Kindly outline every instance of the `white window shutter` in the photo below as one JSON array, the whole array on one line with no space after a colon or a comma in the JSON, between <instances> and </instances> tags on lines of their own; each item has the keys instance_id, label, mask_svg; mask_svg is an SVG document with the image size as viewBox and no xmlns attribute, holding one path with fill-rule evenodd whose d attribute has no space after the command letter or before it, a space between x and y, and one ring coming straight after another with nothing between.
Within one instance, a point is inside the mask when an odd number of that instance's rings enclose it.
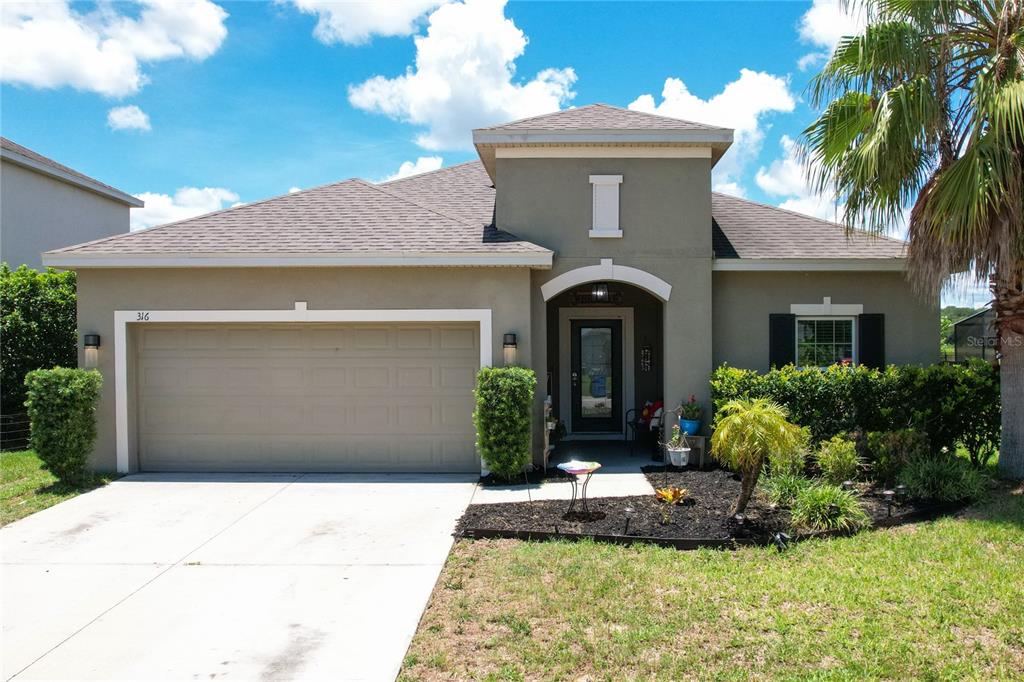
<instances>
[{"instance_id":1,"label":"white window shutter","mask_svg":"<svg viewBox=\"0 0 1024 682\"><path fill-rule=\"evenodd\" d=\"M621 236L619 217L619 187L622 181L622 175L610 176L597 176L591 175L590 180L593 187L593 210L591 236Z\"/></svg>"}]
</instances>

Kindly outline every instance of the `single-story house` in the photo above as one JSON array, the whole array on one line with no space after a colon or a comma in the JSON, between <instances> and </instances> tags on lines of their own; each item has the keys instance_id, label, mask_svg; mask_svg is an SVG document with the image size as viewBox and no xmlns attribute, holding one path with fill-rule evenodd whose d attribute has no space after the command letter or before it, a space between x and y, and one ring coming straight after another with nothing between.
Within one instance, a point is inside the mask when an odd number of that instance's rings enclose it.
<instances>
[{"instance_id":1,"label":"single-story house","mask_svg":"<svg viewBox=\"0 0 1024 682\"><path fill-rule=\"evenodd\" d=\"M131 471L479 471L472 421L474 374L479 366L515 362L536 370L535 457L540 458L545 398L575 439L622 439L627 411L652 400L671 406L692 394L709 406L708 375L720 363L762 370L774 364L929 363L938 360L938 301L916 298L904 277L904 242L845 231L839 225L711 191L711 171L733 140L732 130L595 104L472 131L479 160L387 183L348 180L153 228L48 252L44 262L78 272L80 334L93 336L82 357L105 375L93 464L101 469Z\"/></svg>"},{"instance_id":2,"label":"single-story house","mask_svg":"<svg viewBox=\"0 0 1024 682\"><path fill-rule=\"evenodd\" d=\"M131 208L142 207L144 201L48 158L5 137L0 137L0 260L14 269L23 264L35 269L42 269L41 253L73 243L91 240L129 231Z\"/></svg>"}]
</instances>

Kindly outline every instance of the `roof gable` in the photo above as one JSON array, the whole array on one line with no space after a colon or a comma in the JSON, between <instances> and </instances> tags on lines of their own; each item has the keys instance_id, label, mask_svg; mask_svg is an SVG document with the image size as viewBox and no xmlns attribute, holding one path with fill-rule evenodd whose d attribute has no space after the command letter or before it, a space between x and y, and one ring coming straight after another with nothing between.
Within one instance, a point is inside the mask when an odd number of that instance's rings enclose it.
<instances>
[{"instance_id":1,"label":"roof gable","mask_svg":"<svg viewBox=\"0 0 1024 682\"><path fill-rule=\"evenodd\" d=\"M611 131L615 130L692 131L725 131L729 129L598 103L554 112L478 129L482 131L505 132L539 131L602 130Z\"/></svg>"}]
</instances>

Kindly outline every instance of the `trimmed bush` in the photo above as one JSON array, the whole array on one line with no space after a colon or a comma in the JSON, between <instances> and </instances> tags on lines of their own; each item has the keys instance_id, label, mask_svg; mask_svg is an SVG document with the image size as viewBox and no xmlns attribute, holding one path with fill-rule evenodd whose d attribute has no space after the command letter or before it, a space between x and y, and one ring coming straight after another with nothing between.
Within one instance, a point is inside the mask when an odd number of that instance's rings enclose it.
<instances>
[{"instance_id":1,"label":"trimmed bush","mask_svg":"<svg viewBox=\"0 0 1024 682\"><path fill-rule=\"evenodd\" d=\"M883 370L835 365L824 370L816 368L799 369L791 365L761 374L722 365L711 376L712 403L716 411L734 399L766 398L786 407L793 422L810 429L814 440L818 442L856 431L894 431L913 429L925 433L936 453L943 447L953 450L958 442L963 444L979 463L989 457L999 442L1000 391L998 370L987 363L978 360L964 364L927 366L890 366Z\"/></svg>"},{"instance_id":2,"label":"trimmed bush","mask_svg":"<svg viewBox=\"0 0 1024 682\"><path fill-rule=\"evenodd\" d=\"M102 377L97 371L63 368L36 370L29 373L25 380L28 396L26 404L31 424L31 445L48 469L62 482L74 485L84 483L87 478L88 457L96 438L95 406L102 386Z\"/></svg>"},{"instance_id":3,"label":"trimmed bush","mask_svg":"<svg viewBox=\"0 0 1024 682\"><path fill-rule=\"evenodd\" d=\"M820 445L816 455L816 461L822 473L823 478L831 484L838 485L848 480L856 479L860 474L862 462L857 453L856 444L840 436L836 436Z\"/></svg>"},{"instance_id":4,"label":"trimmed bush","mask_svg":"<svg viewBox=\"0 0 1024 682\"><path fill-rule=\"evenodd\" d=\"M805 470L810 444L810 431L806 429L801 429L799 437L801 441L797 447L786 449L776 449L768 454L768 471L770 475L787 475L802 476Z\"/></svg>"},{"instance_id":5,"label":"trimmed bush","mask_svg":"<svg viewBox=\"0 0 1024 682\"><path fill-rule=\"evenodd\" d=\"M815 531L838 530L855 530L869 524L869 517L860 504L858 497L852 492L830 484L812 485L798 492L792 506L791 517L794 526L801 529Z\"/></svg>"},{"instance_id":6,"label":"trimmed bush","mask_svg":"<svg viewBox=\"0 0 1024 682\"><path fill-rule=\"evenodd\" d=\"M912 498L936 502L950 502L973 501L981 498L985 492L988 480L985 474L965 460L951 455L939 458L917 458L908 463L899 476L899 481L906 486L909 494Z\"/></svg>"},{"instance_id":7,"label":"trimmed bush","mask_svg":"<svg viewBox=\"0 0 1024 682\"><path fill-rule=\"evenodd\" d=\"M475 392L476 408L473 415L477 438L477 446L488 469L496 475L508 479L522 472L531 459L531 417L536 379L535 374L532 370L520 367L483 367L477 375Z\"/></svg>"},{"instance_id":8,"label":"trimmed bush","mask_svg":"<svg viewBox=\"0 0 1024 682\"><path fill-rule=\"evenodd\" d=\"M798 494L815 484L811 480L798 473L777 473L761 479L759 486L772 505L789 507L793 504Z\"/></svg>"},{"instance_id":9,"label":"trimmed bush","mask_svg":"<svg viewBox=\"0 0 1024 682\"><path fill-rule=\"evenodd\" d=\"M886 484L892 483L907 464L914 460L928 459L933 453L926 434L910 429L886 432L871 432L866 435L866 452L875 479Z\"/></svg>"},{"instance_id":10,"label":"trimmed bush","mask_svg":"<svg viewBox=\"0 0 1024 682\"><path fill-rule=\"evenodd\" d=\"M74 271L58 272L51 269L42 273L24 266L12 271L5 263L0 268L0 388L0 412L7 414L23 413L26 396L24 379L29 371L59 366L74 367L77 363L76 279Z\"/></svg>"}]
</instances>

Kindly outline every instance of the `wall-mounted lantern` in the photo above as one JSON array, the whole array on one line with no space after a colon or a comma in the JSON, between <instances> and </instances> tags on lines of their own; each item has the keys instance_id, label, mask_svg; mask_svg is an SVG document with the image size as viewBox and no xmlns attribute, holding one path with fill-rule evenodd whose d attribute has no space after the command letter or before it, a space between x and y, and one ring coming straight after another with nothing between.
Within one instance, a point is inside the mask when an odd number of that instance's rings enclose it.
<instances>
[{"instance_id":1,"label":"wall-mounted lantern","mask_svg":"<svg viewBox=\"0 0 1024 682\"><path fill-rule=\"evenodd\" d=\"M591 292L592 301L599 303L606 302L609 300L609 291L607 283L602 282L598 282L593 284Z\"/></svg>"},{"instance_id":2,"label":"wall-mounted lantern","mask_svg":"<svg viewBox=\"0 0 1024 682\"><path fill-rule=\"evenodd\" d=\"M505 366L511 366L515 364L517 359L517 338L515 333L505 333L503 340L503 357Z\"/></svg>"},{"instance_id":3,"label":"wall-mounted lantern","mask_svg":"<svg viewBox=\"0 0 1024 682\"><path fill-rule=\"evenodd\" d=\"M97 334L85 334L83 337L85 367L92 370L98 366L98 354L101 342L101 337Z\"/></svg>"}]
</instances>

